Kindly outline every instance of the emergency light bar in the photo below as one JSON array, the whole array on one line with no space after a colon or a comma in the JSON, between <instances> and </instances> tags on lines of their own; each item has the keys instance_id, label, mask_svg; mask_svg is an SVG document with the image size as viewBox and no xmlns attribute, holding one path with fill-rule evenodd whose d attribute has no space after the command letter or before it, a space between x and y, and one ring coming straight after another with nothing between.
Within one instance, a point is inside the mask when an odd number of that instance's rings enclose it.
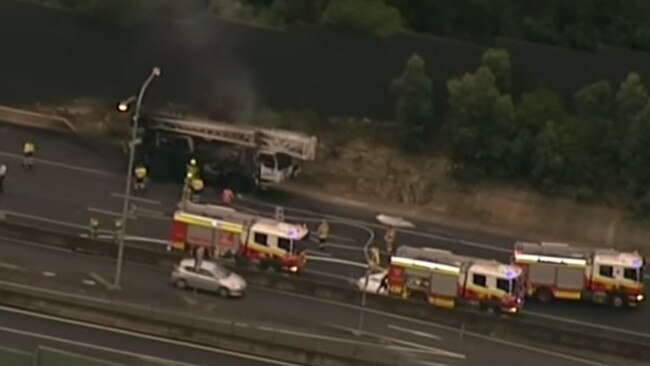
<instances>
[{"instance_id":1,"label":"emergency light bar","mask_svg":"<svg viewBox=\"0 0 650 366\"><path fill-rule=\"evenodd\" d=\"M584 259L567 258L559 257L545 256L535 255L520 253L515 252L514 257L515 257L515 261L548 263L581 266L586 266L587 261Z\"/></svg>"},{"instance_id":2,"label":"emergency light bar","mask_svg":"<svg viewBox=\"0 0 650 366\"><path fill-rule=\"evenodd\" d=\"M399 265L416 267L420 267L432 270L439 270L456 274L460 273L460 268L454 266L443 264L408 258L402 257L391 257L391 263L394 264Z\"/></svg>"}]
</instances>

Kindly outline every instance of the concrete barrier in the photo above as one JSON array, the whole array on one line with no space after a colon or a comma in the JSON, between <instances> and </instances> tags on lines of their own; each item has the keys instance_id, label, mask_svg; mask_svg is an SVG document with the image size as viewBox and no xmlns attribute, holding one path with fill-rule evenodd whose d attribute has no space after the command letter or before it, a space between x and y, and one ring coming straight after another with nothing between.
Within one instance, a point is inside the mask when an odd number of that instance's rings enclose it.
<instances>
[{"instance_id":1,"label":"concrete barrier","mask_svg":"<svg viewBox=\"0 0 650 366\"><path fill-rule=\"evenodd\" d=\"M372 294L366 294L366 303L367 308L434 322L456 328L488 334L509 337L521 337L579 349L600 350L615 355L650 361L650 338L612 330L596 329L588 326L550 319L541 319L529 316L524 313L517 316L500 316L467 309L457 309L451 310L433 307L425 303ZM242 275L250 284L348 304L360 304L362 295L356 288L333 285L329 283L307 280L298 276L282 274L274 274L237 267L236 271ZM116 256L117 248L114 243L94 240L3 221L0 225L0 236L8 236L91 254L112 257ZM160 252L133 246L126 246L124 260L166 267L170 267L182 257L178 253Z\"/></svg>"},{"instance_id":2,"label":"concrete barrier","mask_svg":"<svg viewBox=\"0 0 650 366\"><path fill-rule=\"evenodd\" d=\"M353 345L343 340L309 338L281 333L262 326L248 325L238 327L236 322L227 323L206 318L198 318L188 314L173 313L152 307L142 307L105 300L83 299L75 296L5 283L0 283L0 304L81 321L134 331L157 336L200 344L261 356L266 358L317 366L329 365L372 366L410 366L415 365L411 359L396 352L385 353L381 360L368 361L364 355L375 353L385 345L359 342ZM340 352L344 347L348 347L348 352Z\"/></svg>"},{"instance_id":3,"label":"concrete barrier","mask_svg":"<svg viewBox=\"0 0 650 366\"><path fill-rule=\"evenodd\" d=\"M76 127L66 118L54 115L49 115L21 109L18 109L6 106L0 106L0 121L7 123L30 128L34 128L60 132L75 133L77 132Z\"/></svg>"}]
</instances>

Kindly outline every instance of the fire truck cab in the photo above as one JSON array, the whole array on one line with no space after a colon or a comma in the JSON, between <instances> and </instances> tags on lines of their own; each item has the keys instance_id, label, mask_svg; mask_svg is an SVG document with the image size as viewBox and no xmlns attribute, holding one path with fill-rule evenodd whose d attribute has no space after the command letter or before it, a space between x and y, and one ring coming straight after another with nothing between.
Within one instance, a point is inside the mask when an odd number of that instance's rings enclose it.
<instances>
[{"instance_id":1,"label":"fire truck cab","mask_svg":"<svg viewBox=\"0 0 650 366\"><path fill-rule=\"evenodd\" d=\"M233 257L238 265L257 264L262 270L275 271L285 271L297 273L306 265L306 247L302 242L309 234L308 229L301 226L241 213L229 207L184 202L174 216L171 233L171 247L177 250L189 251L199 246L208 247L209 252L219 257Z\"/></svg>"},{"instance_id":2,"label":"fire truck cab","mask_svg":"<svg viewBox=\"0 0 650 366\"><path fill-rule=\"evenodd\" d=\"M388 293L406 298L421 298L434 305L448 308L452 308L464 305L474 306L484 310L508 313L517 313L522 308L524 293L520 284L522 272L518 267L494 261L456 255L449 251L430 248L417 248L401 245L391 259L388 274Z\"/></svg>"},{"instance_id":3,"label":"fire truck cab","mask_svg":"<svg viewBox=\"0 0 650 366\"><path fill-rule=\"evenodd\" d=\"M618 308L626 306L635 308L644 298L643 272L644 264L643 256L636 252L621 252L611 249L600 249L572 247L564 243L535 243L518 241L515 245L512 262L521 267L524 272L526 280L526 294L546 304L554 299L567 300L582 300L611 305Z\"/></svg>"}]
</instances>

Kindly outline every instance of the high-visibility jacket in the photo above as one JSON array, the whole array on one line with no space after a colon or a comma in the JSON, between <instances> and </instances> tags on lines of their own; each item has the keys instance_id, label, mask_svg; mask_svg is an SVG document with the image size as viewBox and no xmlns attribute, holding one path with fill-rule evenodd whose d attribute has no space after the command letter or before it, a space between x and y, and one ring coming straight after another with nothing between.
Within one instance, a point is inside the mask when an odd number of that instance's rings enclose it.
<instances>
[{"instance_id":1,"label":"high-visibility jacket","mask_svg":"<svg viewBox=\"0 0 650 366\"><path fill-rule=\"evenodd\" d=\"M379 249L375 247L372 247L371 250L371 261L375 266L379 266L381 265L381 261Z\"/></svg>"},{"instance_id":2,"label":"high-visibility jacket","mask_svg":"<svg viewBox=\"0 0 650 366\"><path fill-rule=\"evenodd\" d=\"M324 221L319 225L318 231L318 235L319 239L326 239L328 238L330 229L328 223Z\"/></svg>"},{"instance_id":3,"label":"high-visibility jacket","mask_svg":"<svg viewBox=\"0 0 650 366\"><path fill-rule=\"evenodd\" d=\"M134 171L136 178L141 179L142 179L146 178L147 174L147 170L146 167L142 166L137 166Z\"/></svg>"},{"instance_id":4,"label":"high-visibility jacket","mask_svg":"<svg viewBox=\"0 0 650 366\"><path fill-rule=\"evenodd\" d=\"M202 191L204 187L204 184L202 180L200 179L193 179L191 182L191 188L195 193L198 192Z\"/></svg>"},{"instance_id":5,"label":"high-visibility jacket","mask_svg":"<svg viewBox=\"0 0 650 366\"><path fill-rule=\"evenodd\" d=\"M187 165L187 176L189 179L193 179L197 177L198 173L198 166L195 164L191 164L191 163Z\"/></svg>"},{"instance_id":6,"label":"high-visibility jacket","mask_svg":"<svg viewBox=\"0 0 650 366\"><path fill-rule=\"evenodd\" d=\"M95 218L91 218L90 220L90 224L91 228L95 229L99 227L99 220Z\"/></svg>"},{"instance_id":7,"label":"high-visibility jacket","mask_svg":"<svg viewBox=\"0 0 650 366\"><path fill-rule=\"evenodd\" d=\"M30 154L34 153L35 149L35 144L31 142L25 142L23 149L24 154Z\"/></svg>"}]
</instances>

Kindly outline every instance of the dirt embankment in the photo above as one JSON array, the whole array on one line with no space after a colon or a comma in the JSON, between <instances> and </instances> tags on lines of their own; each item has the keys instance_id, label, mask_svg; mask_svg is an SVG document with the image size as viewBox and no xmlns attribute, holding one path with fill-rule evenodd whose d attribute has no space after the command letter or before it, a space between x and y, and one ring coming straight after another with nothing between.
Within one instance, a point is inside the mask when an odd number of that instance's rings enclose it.
<instances>
[{"instance_id":1,"label":"dirt embankment","mask_svg":"<svg viewBox=\"0 0 650 366\"><path fill-rule=\"evenodd\" d=\"M301 184L339 196L376 203L394 205L414 215L426 217L447 226L508 235L523 239L563 241L586 245L609 246L624 249L641 249L645 252L650 252L650 220L638 220L625 210L593 205L582 205L567 199L545 197L529 190L498 186L483 185L472 187L460 186L446 177L447 160L441 158L431 159L408 157L394 150L359 139L337 144L329 143L326 138L319 146L318 160L314 163L306 165L299 180ZM80 100L65 106L38 106L30 110L65 117L73 123L81 134L100 137L125 135L128 131L128 117L116 112L113 104L105 101ZM177 107L169 108L175 111Z\"/></svg>"},{"instance_id":2,"label":"dirt embankment","mask_svg":"<svg viewBox=\"0 0 650 366\"><path fill-rule=\"evenodd\" d=\"M328 146L325 142L320 148L319 161L306 167L301 181L336 195L354 197L372 202L379 200L398 204L413 214L424 216L449 226L503 234L523 239L554 241L568 241L576 244L604 246L626 249L640 249L646 252L650 251L650 220L637 220L624 210L594 205L582 205L567 199L549 198L527 190L504 187L477 186L473 187L459 186L446 177L447 162L443 159L420 159L407 157L395 151L360 140L354 140L342 146Z\"/></svg>"}]
</instances>

